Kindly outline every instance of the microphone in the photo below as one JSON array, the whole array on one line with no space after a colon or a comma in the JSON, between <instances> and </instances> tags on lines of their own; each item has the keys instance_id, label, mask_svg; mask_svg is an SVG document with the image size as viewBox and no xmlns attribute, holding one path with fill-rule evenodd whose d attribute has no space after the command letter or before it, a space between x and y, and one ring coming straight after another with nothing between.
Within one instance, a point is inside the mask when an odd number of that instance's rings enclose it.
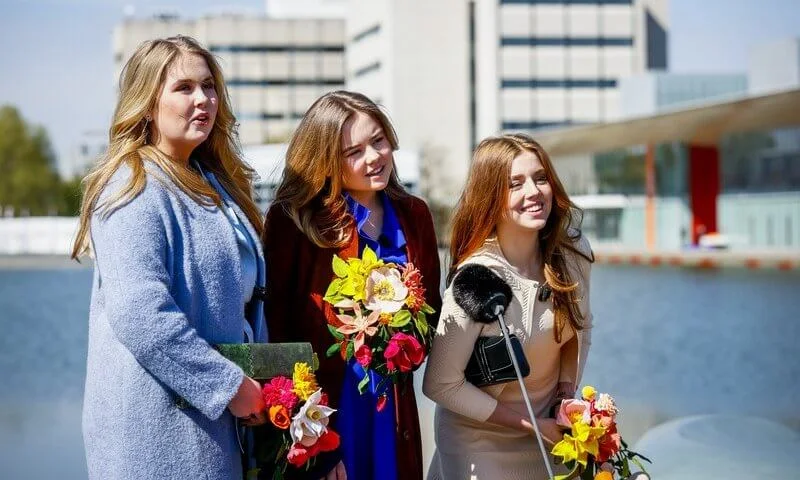
<instances>
[{"instance_id":1,"label":"microphone","mask_svg":"<svg viewBox=\"0 0 800 480\"><path fill-rule=\"evenodd\" d=\"M509 285L495 273L485 266L476 264L465 265L456 275L452 285L455 302L473 319L481 323L492 323L497 320L498 315L502 315L510 303L512 296L512 291Z\"/></svg>"}]
</instances>

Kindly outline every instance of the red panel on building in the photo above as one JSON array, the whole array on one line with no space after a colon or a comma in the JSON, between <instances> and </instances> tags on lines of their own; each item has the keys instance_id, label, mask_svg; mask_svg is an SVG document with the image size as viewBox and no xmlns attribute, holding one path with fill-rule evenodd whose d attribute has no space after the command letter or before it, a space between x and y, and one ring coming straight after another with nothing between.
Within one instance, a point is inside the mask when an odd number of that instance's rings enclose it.
<instances>
[{"instance_id":1,"label":"red panel on building","mask_svg":"<svg viewBox=\"0 0 800 480\"><path fill-rule=\"evenodd\" d=\"M719 152L717 147L689 146L689 171L690 205L692 216L692 243L696 245L701 235L717 231L717 198L720 192L720 169Z\"/></svg>"}]
</instances>

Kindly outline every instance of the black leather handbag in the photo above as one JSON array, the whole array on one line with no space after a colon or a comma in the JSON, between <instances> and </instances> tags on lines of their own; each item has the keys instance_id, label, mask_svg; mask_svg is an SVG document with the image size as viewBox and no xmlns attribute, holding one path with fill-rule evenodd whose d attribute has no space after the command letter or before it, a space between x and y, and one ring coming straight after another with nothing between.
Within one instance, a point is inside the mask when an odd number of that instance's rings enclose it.
<instances>
[{"instance_id":1,"label":"black leather handbag","mask_svg":"<svg viewBox=\"0 0 800 480\"><path fill-rule=\"evenodd\" d=\"M465 379L477 387L484 387L508 382L518 379L503 336L496 336L480 337L476 340L474 348L465 370ZM516 335L511 334L510 338L513 351L518 363L523 379L530 374L530 366L525 356L520 342Z\"/></svg>"}]
</instances>

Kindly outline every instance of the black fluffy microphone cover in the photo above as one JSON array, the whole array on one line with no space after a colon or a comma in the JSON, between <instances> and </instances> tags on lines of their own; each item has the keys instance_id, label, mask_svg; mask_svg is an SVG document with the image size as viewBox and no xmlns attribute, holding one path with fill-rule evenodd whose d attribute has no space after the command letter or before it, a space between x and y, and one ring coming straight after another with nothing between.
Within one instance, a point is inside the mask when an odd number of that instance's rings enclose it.
<instances>
[{"instance_id":1,"label":"black fluffy microphone cover","mask_svg":"<svg viewBox=\"0 0 800 480\"><path fill-rule=\"evenodd\" d=\"M492 323L497 319L494 315L494 306L498 304L502 305L504 309L508 306L512 297L511 287L501 278L486 266L474 264L470 264L461 268L453 280L453 293L456 303L474 320L481 323Z\"/></svg>"}]
</instances>

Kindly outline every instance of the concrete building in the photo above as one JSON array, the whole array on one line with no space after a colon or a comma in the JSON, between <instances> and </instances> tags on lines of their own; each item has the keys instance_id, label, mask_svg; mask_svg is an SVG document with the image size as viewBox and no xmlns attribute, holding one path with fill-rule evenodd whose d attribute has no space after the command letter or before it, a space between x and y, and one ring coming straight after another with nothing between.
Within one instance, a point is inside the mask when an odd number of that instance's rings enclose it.
<instances>
[{"instance_id":1,"label":"concrete building","mask_svg":"<svg viewBox=\"0 0 800 480\"><path fill-rule=\"evenodd\" d=\"M363 91L385 105L394 120L404 146L421 150L424 172L422 190L451 204L463 184L472 147L482 138L504 131L529 131L546 126L599 122L617 118L620 110L617 84L620 78L649 69L667 68L667 0L406 0L352 0L347 12L347 88Z\"/></svg>"},{"instance_id":2,"label":"concrete building","mask_svg":"<svg viewBox=\"0 0 800 480\"><path fill-rule=\"evenodd\" d=\"M701 244L709 238L734 248L800 249L800 119L795 112L800 111L800 70L799 39L789 39L754 48L748 73L726 75L707 75L648 73L620 81L621 102L626 118L607 124L541 132L539 136L555 157L556 167L574 201L586 210L584 229L598 244L670 250Z\"/></svg>"},{"instance_id":3,"label":"concrete building","mask_svg":"<svg viewBox=\"0 0 800 480\"><path fill-rule=\"evenodd\" d=\"M328 91L343 88L345 78L343 0L291 1L267 1L267 14L259 16L236 13L221 13L206 15L196 19L184 19L172 14L158 15L147 19L127 18L114 29L115 78L119 77L123 65L141 42L154 38L182 34L193 36L218 56L225 74L234 111L240 122L239 133L242 143L246 145L285 141L306 110L317 97ZM315 12L318 16L309 16L309 12Z\"/></svg>"},{"instance_id":4,"label":"concrete building","mask_svg":"<svg viewBox=\"0 0 800 480\"><path fill-rule=\"evenodd\" d=\"M452 204L464 181L471 152L470 124L474 122L471 100L473 94L470 79L470 12L474 9L472 3L464 0L351 0L346 19L347 33L346 59L347 69L347 88L364 93L385 107L396 129L402 147L420 152L423 172L421 193L434 201Z\"/></svg>"}]
</instances>

